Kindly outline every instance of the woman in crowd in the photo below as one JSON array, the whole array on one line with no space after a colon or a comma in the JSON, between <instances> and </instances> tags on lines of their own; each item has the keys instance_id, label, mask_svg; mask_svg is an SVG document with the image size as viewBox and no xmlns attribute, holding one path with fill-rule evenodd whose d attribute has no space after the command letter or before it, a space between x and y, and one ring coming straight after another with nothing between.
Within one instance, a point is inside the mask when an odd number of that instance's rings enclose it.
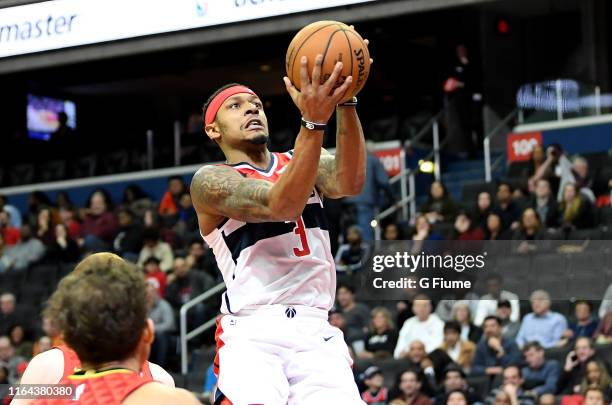
<instances>
[{"instance_id":1,"label":"woman in crowd","mask_svg":"<svg viewBox=\"0 0 612 405\"><path fill-rule=\"evenodd\" d=\"M530 240L542 240L546 239L546 232L535 209L531 208L528 208L523 211L520 223L520 227L513 232L513 240L523 240L521 241Z\"/></svg>"},{"instance_id":2,"label":"woman in crowd","mask_svg":"<svg viewBox=\"0 0 612 405\"><path fill-rule=\"evenodd\" d=\"M60 223L55 226L53 242L49 245L48 254L47 252L48 258L55 260L62 263L76 263L80 257L80 253L78 245L76 241L69 236L67 225Z\"/></svg>"},{"instance_id":3,"label":"woman in crowd","mask_svg":"<svg viewBox=\"0 0 612 405\"><path fill-rule=\"evenodd\" d=\"M371 318L370 331L366 337L365 344L365 351L359 353L359 357L363 359L380 359L391 358L397 342L398 336L398 331L394 327L389 310L383 307L376 307L371 312Z\"/></svg>"},{"instance_id":4,"label":"woman in crowd","mask_svg":"<svg viewBox=\"0 0 612 405\"><path fill-rule=\"evenodd\" d=\"M39 210L37 217L36 237L47 246L49 246L53 243L54 237L54 222L52 219L52 212L48 207L44 207Z\"/></svg>"},{"instance_id":5,"label":"woman in crowd","mask_svg":"<svg viewBox=\"0 0 612 405\"><path fill-rule=\"evenodd\" d=\"M454 223L455 235L454 239L459 240L484 240L484 233L482 229L474 224L471 219L467 212L461 211L457 216Z\"/></svg>"},{"instance_id":6,"label":"woman in crowd","mask_svg":"<svg viewBox=\"0 0 612 405\"><path fill-rule=\"evenodd\" d=\"M9 333L9 337L12 344L14 348L14 352L15 356L19 357L23 357L25 359L30 359L32 356L33 344L30 340L27 333L26 329L21 325L14 325L11 329Z\"/></svg>"},{"instance_id":7,"label":"woman in crowd","mask_svg":"<svg viewBox=\"0 0 612 405\"><path fill-rule=\"evenodd\" d=\"M425 215L427 219L430 223L441 222L447 222L451 221L455 215L457 208L455 203L448 193L444 185L439 181L434 181L431 185L428 198L425 204L421 207L420 212Z\"/></svg>"},{"instance_id":8,"label":"woman in crowd","mask_svg":"<svg viewBox=\"0 0 612 405\"><path fill-rule=\"evenodd\" d=\"M470 301L464 300L462 301L458 301L453 305L452 318L461 325L461 339L471 341L475 343L479 342L482 335L482 329L473 324L471 313L476 308L470 308L470 303L475 306L479 302L475 301Z\"/></svg>"},{"instance_id":9,"label":"woman in crowd","mask_svg":"<svg viewBox=\"0 0 612 405\"><path fill-rule=\"evenodd\" d=\"M487 216L491 213L492 207L492 198L490 193L486 191L483 191L478 194L478 199L476 205L473 216L474 224L485 230L487 226Z\"/></svg>"},{"instance_id":10,"label":"woman in crowd","mask_svg":"<svg viewBox=\"0 0 612 405\"><path fill-rule=\"evenodd\" d=\"M564 228L581 229L593 227L593 218L591 210L591 205L588 200L578 193L577 186L573 183L567 183L563 189L563 197L561 203L559 204L560 218L560 222Z\"/></svg>"},{"instance_id":11,"label":"woman in crowd","mask_svg":"<svg viewBox=\"0 0 612 405\"><path fill-rule=\"evenodd\" d=\"M442 236L432 230L432 226L424 215L418 213L415 220L415 226L412 234L410 238L412 240L411 251L414 254L418 254L422 252L432 254L436 252L441 247L434 242L443 240Z\"/></svg>"},{"instance_id":12,"label":"woman in crowd","mask_svg":"<svg viewBox=\"0 0 612 405\"><path fill-rule=\"evenodd\" d=\"M580 386L581 395L585 393L588 387L596 386L603 391L605 398L607 404L612 400L612 379L609 374L606 365L599 360L595 359L587 361L585 369L585 376Z\"/></svg>"},{"instance_id":13,"label":"woman in crowd","mask_svg":"<svg viewBox=\"0 0 612 405\"><path fill-rule=\"evenodd\" d=\"M487 226L485 232L485 240L506 240L510 239L507 231L503 230L503 226L500 215L492 212L488 215L487 220Z\"/></svg>"}]
</instances>

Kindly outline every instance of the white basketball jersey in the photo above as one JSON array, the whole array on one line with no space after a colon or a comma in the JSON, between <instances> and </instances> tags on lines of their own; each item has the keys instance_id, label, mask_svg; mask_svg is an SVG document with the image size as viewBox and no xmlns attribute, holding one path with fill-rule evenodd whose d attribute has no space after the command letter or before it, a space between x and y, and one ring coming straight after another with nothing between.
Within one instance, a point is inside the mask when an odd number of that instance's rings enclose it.
<instances>
[{"instance_id":1,"label":"white basketball jersey","mask_svg":"<svg viewBox=\"0 0 612 405\"><path fill-rule=\"evenodd\" d=\"M336 279L334 259L331 253L328 226L321 197L315 188L301 216L296 222L278 222L248 223L229 218L203 238L213 250L227 289L222 298L221 312L225 314L235 313L248 306L273 304L294 305L303 305L328 310L332 307L335 295ZM245 177L267 180L273 183L277 181L291 159L292 152L272 153L270 165L265 171L244 163L231 166Z\"/></svg>"}]
</instances>

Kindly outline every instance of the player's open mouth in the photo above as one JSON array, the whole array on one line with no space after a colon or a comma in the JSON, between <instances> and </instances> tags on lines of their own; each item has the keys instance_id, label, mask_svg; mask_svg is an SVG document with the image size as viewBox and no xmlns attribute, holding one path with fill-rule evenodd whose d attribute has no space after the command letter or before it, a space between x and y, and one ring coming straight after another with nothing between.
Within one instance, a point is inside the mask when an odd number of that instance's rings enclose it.
<instances>
[{"instance_id":1,"label":"player's open mouth","mask_svg":"<svg viewBox=\"0 0 612 405\"><path fill-rule=\"evenodd\" d=\"M245 129L250 130L261 130L265 129L262 121L258 119L252 119L246 122Z\"/></svg>"}]
</instances>

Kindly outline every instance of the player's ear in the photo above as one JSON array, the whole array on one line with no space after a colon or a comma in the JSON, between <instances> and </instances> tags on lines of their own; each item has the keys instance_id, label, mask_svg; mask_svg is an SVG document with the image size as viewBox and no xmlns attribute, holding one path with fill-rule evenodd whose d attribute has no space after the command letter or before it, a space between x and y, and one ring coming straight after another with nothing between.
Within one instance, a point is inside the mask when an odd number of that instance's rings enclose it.
<instances>
[{"instance_id":1,"label":"player's ear","mask_svg":"<svg viewBox=\"0 0 612 405\"><path fill-rule=\"evenodd\" d=\"M204 129L206 133L210 139L216 142L221 139L221 132L219 124L215 121L214 122L210 124L205 126Z\"/></svg>"},{"instance_id":2,"label":"player's ear","mask_svg":"<svg viewBox=\"0 0 612 405\"><path fill-rule=\"evenodd\" d=\"M148 317L142 334L141 341L149 345L153 343L155 336L155 329L153 321L149 318Z\"/></svg>"}]
</instances>

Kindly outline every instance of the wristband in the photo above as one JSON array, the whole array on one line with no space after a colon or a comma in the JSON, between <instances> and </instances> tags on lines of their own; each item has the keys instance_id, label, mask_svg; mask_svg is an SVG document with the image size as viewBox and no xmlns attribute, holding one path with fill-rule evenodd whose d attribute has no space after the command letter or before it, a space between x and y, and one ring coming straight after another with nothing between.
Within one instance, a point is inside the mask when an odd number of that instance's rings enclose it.
<instances>
[{"instance_id":1,"label":"wristband","mask_svg":"<svg viewBox=\"0 0 612 405\"><path fill-rule=\"evenodd\" d=\"M343 103L337 105L337 107L353 107L357 105L358 101L357 97L351 97L353 98Z\"/></svg>"},{"instance_id":2,"label":"wristband","mask_svg":"<svg viewBox=\"0 0 612 405\"><path fill-rule=\"evenodd\" d=\"M322 123L312 122L307 120L302 117L301 120L301 125L307 129L310 130L321 131L326 129L327 124Z\"/></svg>"}]
</instances>

